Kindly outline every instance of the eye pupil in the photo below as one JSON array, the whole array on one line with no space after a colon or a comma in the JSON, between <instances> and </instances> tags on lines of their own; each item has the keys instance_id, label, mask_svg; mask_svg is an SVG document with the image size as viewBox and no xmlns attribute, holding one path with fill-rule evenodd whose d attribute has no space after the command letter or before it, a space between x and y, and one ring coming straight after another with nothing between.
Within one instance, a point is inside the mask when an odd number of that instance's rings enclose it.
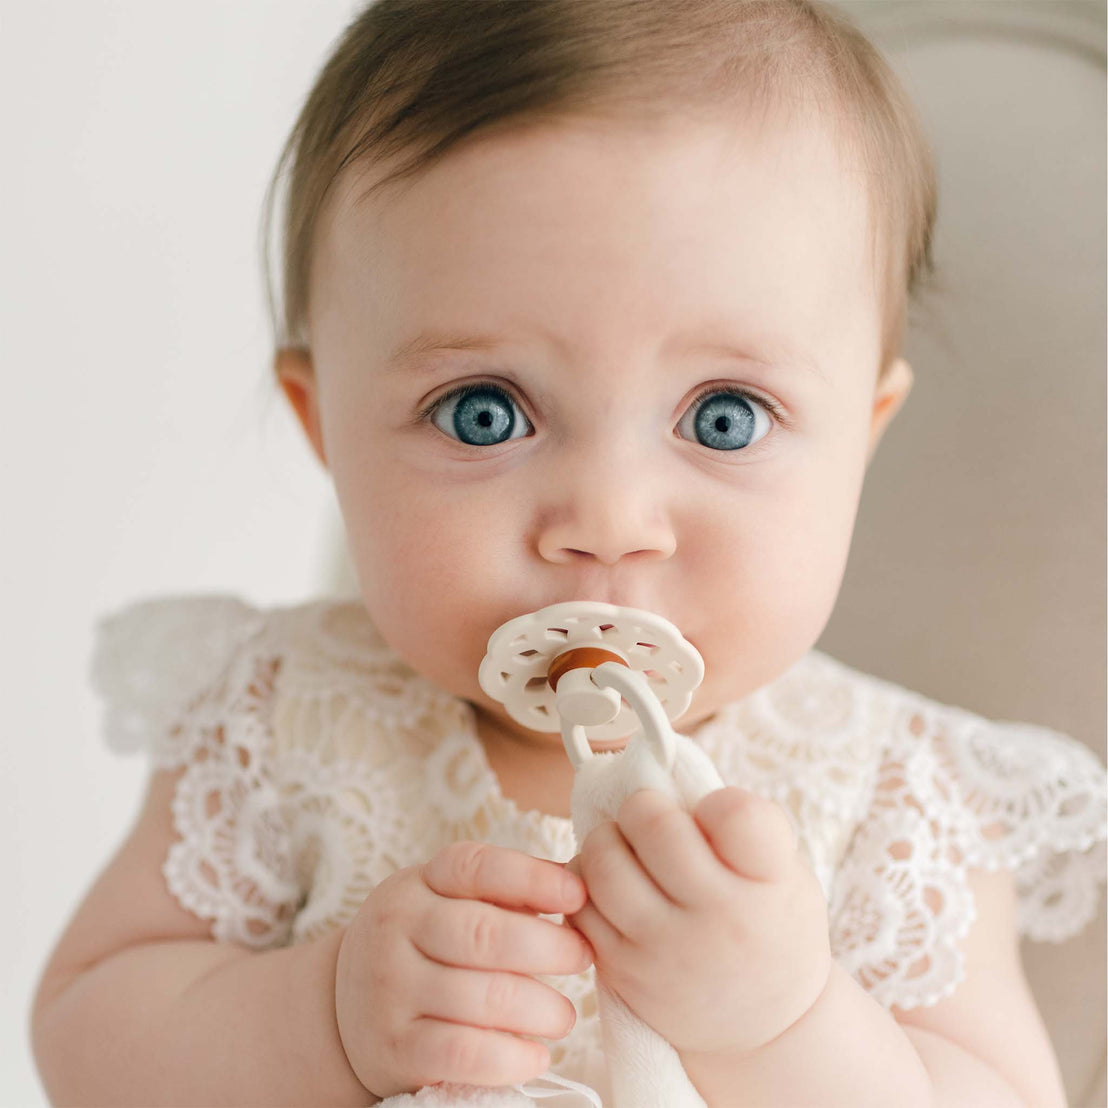
<instances>
[{"instance_id":1,"label":"eye pupil","mask_svg":"<svg viewBox=\"0 0 1108 1108\"><path fill-rule=\"evenodd\" d=\"M490 426L492 422L492 417L488 411L482 411L478 416L477 421L481 426L486 427Z\"/></svg>"},{"instance_id":2,"label":"eye pupil","mask_svg":"<svg viewBox=\"0 0 1108 1108\"><path fill-rule=\"evenodd\" d=\"M730 427L730 420L726 417L719 417L716 421L715 425L717 430L721 432L726 432Z\"/></svg>"}]
</instances>

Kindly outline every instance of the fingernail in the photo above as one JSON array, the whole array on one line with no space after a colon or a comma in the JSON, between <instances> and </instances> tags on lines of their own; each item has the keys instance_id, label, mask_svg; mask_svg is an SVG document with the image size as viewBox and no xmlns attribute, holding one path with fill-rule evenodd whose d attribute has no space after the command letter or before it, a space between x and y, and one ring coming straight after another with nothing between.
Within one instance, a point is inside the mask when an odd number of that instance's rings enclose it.
<instances>
[{"instance_id":1,"label":"fingernail","mask_svg":"<svg viewBox=\"0 0 1108 1108\"><path fill-rule=\"evenodd\" d=\"M567 872L563 874L562 883L562 887L563 895L568 899L577 899L580 894L582 886L580 879Z\"/></svg>"}]
</instances>

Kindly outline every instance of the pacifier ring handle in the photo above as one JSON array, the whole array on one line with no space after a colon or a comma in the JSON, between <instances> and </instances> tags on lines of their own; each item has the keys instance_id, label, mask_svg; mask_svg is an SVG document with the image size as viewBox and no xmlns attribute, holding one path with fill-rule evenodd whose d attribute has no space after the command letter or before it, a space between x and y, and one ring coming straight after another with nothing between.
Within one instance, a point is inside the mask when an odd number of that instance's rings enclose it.
<instances>
[{"instance_id":1,"label":"pacifier ring handle","mask_svg":"<svg viewBox=\"0 0 1108 1108\"><path fill-rule=\"evenodd\" d=\"M643 739L663 771L668 774L672 769L675 757L675 740L667 717L642 674L633 670L606 663L595 670L591 677L592 682L601 689L613 689L631 704L639 719Z\"/></svg>"},{"instance_id":2,"label":"pacifier ring handle","mask_svg":"<svg viewBox=\"0 0 1108 1108\"><path fill-rule=\"evenodd\" d=\"M597 647L581 646L562 652L550 664L547 674L548 685L556 695L557 713L560 719L563 742L567 755L576 770L593 755L584 725L609 723L621 712L621 697L618 690L600 687L593 678L597 666L621 667L630 673L630 667L625 659L612 651Z\"/></svg>"},{"instance_id":3,"label":"pacifier ring handle","mask_svg":"<svg viewBox=\"0 0 1108 1108\"><path fill-rule=\"evenodd\" d=\"M595 668L575 667L563 683L558 702L563 742L568 758L576 771L595 755L589 744L585 725L611 719L620 709L621 695L639 719L639 733L663 771L668 773L672 768L675 753L673 733L666 716L644 676L622 662L603 661Z\"/></svg>"}]
</instances>

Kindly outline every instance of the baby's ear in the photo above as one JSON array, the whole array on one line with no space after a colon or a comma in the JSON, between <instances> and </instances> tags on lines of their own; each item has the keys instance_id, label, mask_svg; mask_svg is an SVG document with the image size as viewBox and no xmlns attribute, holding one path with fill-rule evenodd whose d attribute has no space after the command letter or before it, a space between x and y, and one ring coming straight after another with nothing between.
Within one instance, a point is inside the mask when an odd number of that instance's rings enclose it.
<instances>
[{"instance_id":1,"label":"baby's ear","mask_svg":"<svg viewBox=\"0 0 1108 1108\"><path fill-rule=\"evenodd\" d=\"M323 444L319 411L317 382L309 350L289 347L278 349L275 355L274 368L282 389L295 412L314 452L323 466L327 469L327 462Z\"/></svg>"},{"instance_id":2,"label":"baby's ear","mask_svg":"<svg viewBox=\"0 0 1108 1108\"><path fill-rule=\"evenodd\" d=\"M903 358L898 358L890 366L878 383L875 389L867 454L867 467L885 430L906 399L914 381L914 376L910 366Z\"/></svg>"}]
</instances>

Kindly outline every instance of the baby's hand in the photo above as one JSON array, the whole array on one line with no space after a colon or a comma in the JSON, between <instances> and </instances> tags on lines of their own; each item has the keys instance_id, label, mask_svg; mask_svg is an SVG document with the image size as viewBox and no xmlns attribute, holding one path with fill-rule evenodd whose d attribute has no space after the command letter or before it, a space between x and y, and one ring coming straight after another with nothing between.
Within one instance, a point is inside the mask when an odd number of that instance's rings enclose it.
<instances>
[{"instance_id":1,"label":"baby's hand","mask_svg":"<svg viewBox=\"0 0 1108 1108\"><path fill-rule=\"evenodd\" d=\"M347 928L337 957L335 1005L340 1037L353 1070L365 1087L381 1098L443 1081L480 1085L508 1085L537 1077L550 1065L546 1047L518 1036L564 1037L572 1029L577 1013L567 997L530 975L565 975L584 971L593 960L590 946L574 928L538 918L536 913L569 913L585 904L584 884L561 865L516 850L465 840L443 848L427 864L408 867L388 877L371 892Z\"/></svg>"},{"instance_id":2,"label":"baby's hand","mask_svg":"<svg viewBox=\"0 0 1108 1108\"><path fill-rule=\"evenodd\" d=\"M691 814L659 790L641 789L623 801L616 820L596 826L567 867L585 878L590 903L567 920L583 932L595 951L598 977L621 997L634 1013L683 1053L744 1053L766 1044L803 1015L818 998L831 971L831 959L825 898L812 868L798 852L788 817L776 803L733 786L706 794Z\"/></svg>"}]
</instances>

